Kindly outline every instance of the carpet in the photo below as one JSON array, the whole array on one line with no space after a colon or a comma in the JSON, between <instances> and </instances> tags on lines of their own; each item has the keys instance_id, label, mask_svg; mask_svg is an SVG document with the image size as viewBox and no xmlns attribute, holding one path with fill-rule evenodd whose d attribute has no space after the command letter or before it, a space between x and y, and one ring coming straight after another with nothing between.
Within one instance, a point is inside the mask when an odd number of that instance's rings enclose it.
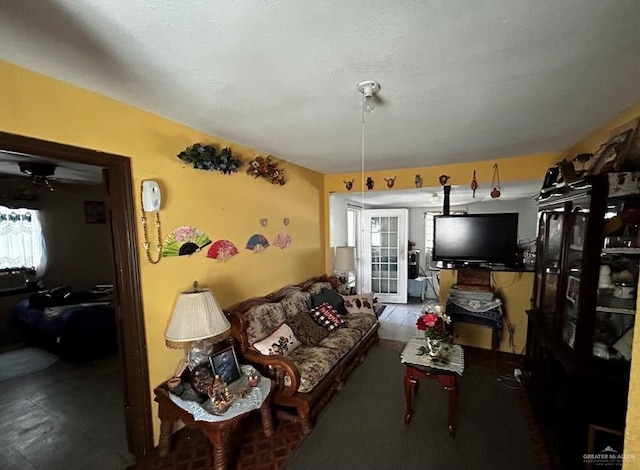
<instances>
[{"instance_id":1,"label":"carpet","mask_svg":"<svg viewBox=\"0 0 640 470\"><path fill-rule=\"evenodd\" d=\"M497 468L539 469L528 426L523 414L518 390L509 389L500 383L493 369L469 363L459 381L460 392L458 404L456 437L451 438L447 431L447 392L434 380L421 380L418 394L415 398L411 424L405 425L403 419L405 408L403 385L404 367L400 365L398 352L380 347L373 347L364 363L354 371L345 388L329 404L319 418L312 433L303 440L282 467L287 470L342 469L382 469L391 468L395 470L468 468L493 470Z\"/></svg>"},{"instance_id":2,"label":"carpet","mask_svg":"<svg viewBox=\"0 0 640 470\"><path fill-rule=\"evenodd\" d=\"M46 369L58 361L58 357L41 349L33 348L25 348L0 354L0 381L7 380L24 376Z\"/></svg>"}]
</instances>

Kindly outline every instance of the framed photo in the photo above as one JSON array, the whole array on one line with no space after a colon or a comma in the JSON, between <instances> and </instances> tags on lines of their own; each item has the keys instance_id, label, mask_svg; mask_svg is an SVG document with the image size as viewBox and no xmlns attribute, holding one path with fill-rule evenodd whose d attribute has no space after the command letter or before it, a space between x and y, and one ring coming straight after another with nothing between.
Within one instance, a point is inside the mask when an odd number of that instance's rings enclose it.
<instances>
[{"instance_id":1,"label":"framed photo","mask_svg":"<svg viewBox=\"0 0 640 470\"><path fill-rule=\"evenodd\" d=\"M228 384L238 380L241 376L240 368L233 347L229 347L216 353L210 357L210 362L214 373L220 376L221 380Z\"/></svg>"},{"instance_id":2,"label":"framed photo","mask_svg":"<svg viewBox=\"0 0 640 470\"><path fill-rule=\"evenodd\" d=\"M578 302L579 296L580 280L577 278L569 275L568 280L566 295L567 300L573 305L576 306Z\"/></svg>"},{"instance_id":3,"label":"framed photo","mask_svg":"<svg viewBox=\"0 0 640 470\"><path fill-rule=\"evenodd\" d=\"M106 224L106 207L104 202L98 201L84 201L85 220L86 224Z\"/></svg>"},{"instance_id":4,"label":"framed photo","mask_svg":"<svg viewBox=\"0 0 640 470\"><path fill-rule=\"evenodd\" d=\"M210 362L205 361L190 369L190 380L192 387L201 398L208 398L208 393L210 388L214 382L214 374Z\"/></svg>"}]
</instances>

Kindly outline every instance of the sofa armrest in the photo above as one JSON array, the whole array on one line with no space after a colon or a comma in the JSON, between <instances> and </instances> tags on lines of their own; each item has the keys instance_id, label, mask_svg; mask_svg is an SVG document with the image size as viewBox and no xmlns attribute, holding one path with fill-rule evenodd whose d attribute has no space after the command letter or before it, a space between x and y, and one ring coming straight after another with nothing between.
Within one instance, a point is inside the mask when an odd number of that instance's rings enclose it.
<instances>
[{"instance_id":1,"label":"sofa armrest","mask_svg":"<svg viewBox=\"0 0 640 470\"><path fill-rule=\"evenodd\" d=\"M284 356L267 356L251 350L247 350L243 355L244 359L254 364L259 364L265 372L269 374L276 383L276 388L285 396L289 397L294 395L297 391L300 384L300 373L295 364ZM284 379L288 377L288 382Z\"/></svg>"}]
</instances>

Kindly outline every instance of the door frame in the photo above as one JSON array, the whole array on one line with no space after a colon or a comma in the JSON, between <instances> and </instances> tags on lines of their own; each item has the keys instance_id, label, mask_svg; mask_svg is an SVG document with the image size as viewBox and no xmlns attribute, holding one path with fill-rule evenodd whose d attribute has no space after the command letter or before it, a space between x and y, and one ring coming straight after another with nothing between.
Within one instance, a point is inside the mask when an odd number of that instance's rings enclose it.
<instances>
[{"instance_id":1,"label":"door frame","mask_svg":"<svg viewBox=\"0 0 640 470\"><path fill-rule=\"evenodd\" d=\"M108 210L111 223L114 263L116 276L115 283L116 323L119 347L119 359L123 376L126 427L129 447L138 462L153 453L153 430L151 416L151 405L143 312L141 295L139 255L137 245L136 219L130 158L0 131L0 150L24 154L36 157L42 157L97 166L105 168L107 177L105 182L108 194Z\"/></svg>"}]
</instances>

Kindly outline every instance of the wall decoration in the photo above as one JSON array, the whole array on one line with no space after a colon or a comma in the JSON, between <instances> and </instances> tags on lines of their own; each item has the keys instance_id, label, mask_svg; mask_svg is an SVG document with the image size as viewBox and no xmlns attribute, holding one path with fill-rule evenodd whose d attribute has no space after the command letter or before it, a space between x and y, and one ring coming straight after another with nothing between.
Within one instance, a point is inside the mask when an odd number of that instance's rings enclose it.
<instances>
[{"instance_id":1,"label":"wall decoration","mask_svg":"<svg viewBox=\"0 0 640 470\"><path fill-rule=\"evenodd\" d=\"M448 175L445 175L443 174L439 176L439 183L443 186L445 186L450 178Z\"/></svg>"},{"instance_id":2,"label":"wall decoration","mask_svg":"<svg viewBox=\"0 0 640 470\"><path fill-rule=\"evenodd\" d=\"M285 233L280 233L274 238L273 245L282 249L284 249L290 246L292 242L291 236Z\"/></svg>"},{"instance_id":3,"label":"wall decoration","mask_svg":"<svg viewBox=\"0 0 640 470\"><path fill-rule=\"evenodd\" d=\"M190 255L200 250L212 242L205 232L198 228L190 226L182 226L173 230L167 237L164 244L162 252L163 257Z\"/></svg>"},{"instance_id":4,"label":"wall decoration","mask_svg":"<svg viewBox=\"0 0 640 470\"><path fill-rule=\"evenodd\" d=\"M194 168L198 169L214 171L219 171L225 174L230 174L238 171L244 162L239 158L232 155L230 148L223 148L218 155L215 149L212 145L204 145L196 143L178 154L177 157L186 162L193 164Z\"/></svg>"},{"instance_id":5,"label":"wall decoration","mask_svg":"<svg viewBox=\"0 0 640 470\"><path fill-rule=\"evenodd\" d=\"M491 198L499 198L501 194L500 187L500 182L499 177L498 166L496 162L493 166L494 171L493 174L492 183L491 185L492 189L490 193Z\"/></svg>"},{"instance_id":6,"label":"wall decoration","mask_svg":"<svg viewBox=\"0 0 640 470\"><path fill-rule=\"evenodd\" d=\"M635 129L628 129L610 138L607 142L602 145L594 155L595 165L592 171L592 174L606 173L614 170L614 168L621 168L625 159L627 153L629 149L629 145Z\"/></svg>"},{"instance_id":7,"label":"wall decoration","mask_svg":"<svg viewBox=\"0 0 640 470\"><path fill-rule=\"evenodd\" d=\"M284 226L288 226L290 223L290 219L288 217L284 217L286 218L283 218L283 224Z\"/></svg>"},{"instance_id":8,"label":"wall decoration","mask_svg":"<svg viewBox=\"0 0 640 470\"><path fill-rule=\"evenodd\" d=\"M268 219L266 218L261 218L260 220L259 218L259 223L262 227L266 227L268 224Z\"/></svg>"},{"instance_id":9,"label":"wall decoration","mask_svg":"<svg viewBox=\"0 0 640 470\"><path fill-rule=\"evenodd\" d=\"M386 183L388 188L391 189L394 185L395 181L397 177L393 177L393 178L386 179L388 178L382 178L384 179Z\"/></svg>"},{"instance_id":10,"label":"wall decoration","mask_svg":"<svg viewBox=\"0 0 640 470\"><path fill-rule=\"evenodd\" d=\"M414 179L415 187L418 188L422 188L423 184L423 180L420 174L416 174Z\"/></svg>"},{"instance_id":11,"label":"wall decoration","mask_svg":"<svg viewBox=\"0 0 640 470\"><path fill-rule=\"evenodd\" d=\"M268 180L273 184L284 185L285 183L284 174L284 170L280 169L272 160L270 156L265 157L258 156L249 163L249 167L246 171L247 174L255 178L262 177Z\"/></svg>"},{"instance_id":12,"label":"wall decoration","mask_svg":"<svg viewBox=\"0 0 640 470\"><path fill-rule=\"evenodd\" d=\"M353 188L354 179L353 179L349 181L347 181L343 180L344 184L345 184L345 188L349 191Z\"/></svg>"},{"instance_id":13,"label":"wall decoration","mask_svg":"<svg viewBox=\"0 0 640 470\"><path fill-rule=\"evenodd\" d=\"M85 222L88 224L106 224L107 219L106 216L106 207L104 202L100 201L84 201Z\"/></svg>"},{"instance_id":14,"label":"wall decoration","mask_svg":"<svg viewBox=\"0 0 640 470\"><path fill-rule=\"evenodd\" d=\"M225 262L229 259L238 254L238 250L236 246L230 241L225 239L221 239L214 242L207 252L207 257L215 259L222 262Z\"/></svg>"},{"instance_id":15,"label":"wall decoration","mask_svg":"<svg viewBox=\"0 0 640 470\"><path fill-rule=\"evenodd\" d=\"M368 190L373 190L374 186L374 181L371 177L367 177L366 182L366 186Z\"/></svg>"},{"instance_id":16,"label":"wall decoration","mask_svg":"<svg viewBox=\"0 0 640 470\"><path fill-rule=\"evenodd\" d=\"M255 253L259 253L265 250L269 245L269 243L265 236L261 234L253 234L249 239L246 245L246 248L253 251Z\"/></svg>"},{"instance_id":17,"label":"wall decoration","mask_svg":"<svg viewBox=\"0 0 640 470\"><path fill-rule=\"evenodd\" d=\"M476 172L474 169L473 174L473 175L471 183L471 189L473 193L473 197L474 199L476 195L476 191L478 187L478 184L476 178Z\"/></svg>"}]
</instances>

